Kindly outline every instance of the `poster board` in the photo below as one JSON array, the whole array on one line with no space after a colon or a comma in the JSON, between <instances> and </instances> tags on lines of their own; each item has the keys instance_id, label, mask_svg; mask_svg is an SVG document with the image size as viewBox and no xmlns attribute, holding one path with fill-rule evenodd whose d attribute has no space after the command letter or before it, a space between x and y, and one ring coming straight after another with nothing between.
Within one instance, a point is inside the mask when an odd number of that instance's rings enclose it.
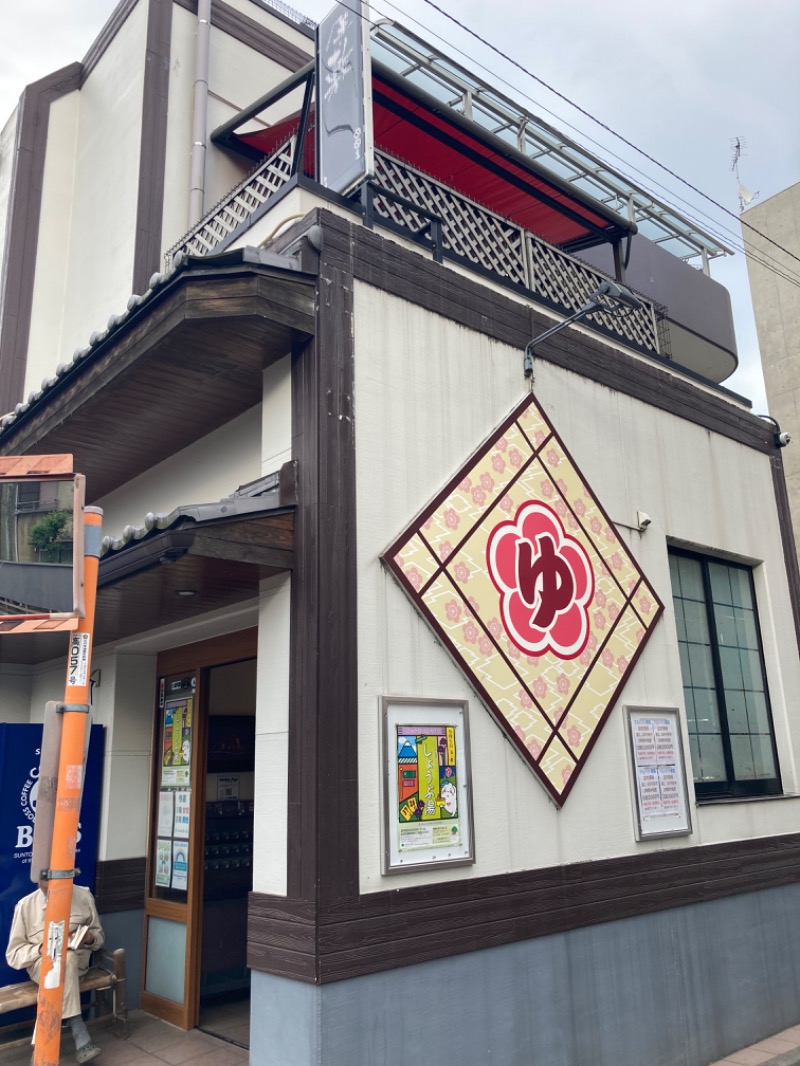
<instances>
[{"instance_id":1,"label":"poster board","mask_svg":"<svg viewBox=\"0 0 800 1066\"><path fill-rule=\"evenodd\" d=\"M626 707L627 734L636 814L636 839L640 840L677 835L688 835L692 831L683 746L678 708L667 708Z\"/></svg>"},{"instance_id":2,"label":"poster board","mask_svg":"<svg viewBox=\"0 0 800 1066\"><path fill-rule=\"evenodd\" d=\"M467 701L393 697L383 697L381 701L383 728L384 874L435 866L453 866L475 863L474 848Z\"/></svg>"},{"instance_id":3,"label":"poster board","mask_svg":"<svg viewBox=\"0 0 800 1066\"><path fill-rule=\"evenodd\" d=\"M168 698L165 692L160 702L160 752L155 812L156 844L155 863L153 869L153 894L159 898L184 901L188 888L188 859L191 822L192 767L194 737L195 689L179 682L175 692Z\"/></svg>"}]
</instances>

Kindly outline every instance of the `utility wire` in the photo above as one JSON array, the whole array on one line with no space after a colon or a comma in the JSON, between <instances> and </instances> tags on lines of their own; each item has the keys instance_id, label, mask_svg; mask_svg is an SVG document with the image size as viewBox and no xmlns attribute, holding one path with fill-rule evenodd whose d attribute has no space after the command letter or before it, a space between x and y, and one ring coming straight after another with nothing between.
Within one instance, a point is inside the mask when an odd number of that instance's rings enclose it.
<instances>
[{"instance_id":1,"label":"utility wire","mask_svg":"<svg viewBox=\"0 0 800 1066\"><path fill-rule=\"evenodd\" d=\"M800 288L800 273L794 272L765 250L747 249L741 234L713 217L627 160L623 160L618 154L541 103L468 54L406 11L391 0L384 0L388 5L422 30L429 37L441 41L449 51L454 52L466 59L471 66L483 70L492 81L504 85L517 95L527 100L536 108L552 116L559 125L565 126L574 132L579 140L587 141L595 146L601 154L617 161L623 170L629 170L642 178L642 191L651 195L646 184L651 183L660 190L666 203L685 216L687 220L706 230L722 243L730 243L734 249L786 282ZM377 14L384 15L373 2L372 7ZM671 199L684 206L676 208ZM700 216L704 221L699 221L695 214ZM712 198L706 197L713 203L717 203ZM736 215L728 211L735 220Z\"/></svg>"},{"instance_id":2,"label":"utility wire","mask_svg":"<svg viewBox=\"0 0 800 1066\"><path fill-rule=\"evenodd\" d=\"M513 58L431 0L423 0L427 5L441 14L479 42L529 77L536 81L553 94L629 147L722 211L799 263L800 257L737 216L733 212L659 161L618 132L525 67Z\"/></svg>"}]
</instances>

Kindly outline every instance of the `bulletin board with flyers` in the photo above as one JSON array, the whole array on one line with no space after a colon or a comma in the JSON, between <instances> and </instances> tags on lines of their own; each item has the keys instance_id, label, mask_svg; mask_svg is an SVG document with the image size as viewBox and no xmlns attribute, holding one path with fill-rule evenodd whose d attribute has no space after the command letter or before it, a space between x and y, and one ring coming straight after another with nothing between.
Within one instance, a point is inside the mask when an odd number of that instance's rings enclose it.
<instances>
[{"instance_id":1,"label":"bulletin board with flyers","mask_svg":"<svg viewBox=\"0 0 800 1066\"><path fill-rule=\"evenodd\" d=\"M636 816L636 836L638 840L675 835L687 835L691 833L691 820L686 778L684 754L677 708L626 707L628 738Z\"/></svg>"},{"instance_id":2,"label":"bulletin board with flyers","mask_svg":"<svg viewBox=\"0 0 800 1066\"><path fill-rule=\"evenodd\" d=\"M180 682L172 694L163 691L160 701L161 720L159 758L158 763L159 783L156 795L156 843L153 867L153 895L157 898L185 901L188 888L192 785L192 767L195 715L195 687Z\"/></svg>"}]
</instances>

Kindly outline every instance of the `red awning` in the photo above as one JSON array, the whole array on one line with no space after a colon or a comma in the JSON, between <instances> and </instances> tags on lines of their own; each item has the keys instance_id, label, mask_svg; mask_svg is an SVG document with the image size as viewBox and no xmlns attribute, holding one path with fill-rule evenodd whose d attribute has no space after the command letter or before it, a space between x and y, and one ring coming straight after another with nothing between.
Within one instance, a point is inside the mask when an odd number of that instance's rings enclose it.
<instances>
[{"instance_id":1,"label":"red awning","mask_svg":"<svg viewBox=\"0 0 800 1066\"><path fill-rule=\"evenodd\" d=\"M554 245L571 248L584 247L621 238L633 229L625 220L585 197L514 149L426 95L410 89L401 78L382 71L373 73L373 115L375 148L411 166ZM267 129L243 135L236 134L236 139L268 156L300 126L298 113ZM304 171L313 176L313 123L307 138Z\"/></svg>"}]
</instances>

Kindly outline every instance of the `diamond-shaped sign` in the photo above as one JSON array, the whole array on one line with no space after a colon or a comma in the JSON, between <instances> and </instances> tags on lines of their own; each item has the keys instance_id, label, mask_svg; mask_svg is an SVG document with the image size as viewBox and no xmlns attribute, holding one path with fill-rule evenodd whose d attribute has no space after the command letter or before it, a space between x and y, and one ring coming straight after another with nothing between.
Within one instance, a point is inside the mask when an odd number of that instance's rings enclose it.
<instances>
[{"instance_id":1,"label":"diamond-shaped sign","mask_svg":"<svg viewBox=\"0 0 800 1066\"><path fill-rule=\"evenodd\" d=\"M560 807L564 803L626 679L664 608L582 476L550 423L531 397L526 398L383 556L383 560L459 664L496 719Z\"/></svg>"}]
</instances>

